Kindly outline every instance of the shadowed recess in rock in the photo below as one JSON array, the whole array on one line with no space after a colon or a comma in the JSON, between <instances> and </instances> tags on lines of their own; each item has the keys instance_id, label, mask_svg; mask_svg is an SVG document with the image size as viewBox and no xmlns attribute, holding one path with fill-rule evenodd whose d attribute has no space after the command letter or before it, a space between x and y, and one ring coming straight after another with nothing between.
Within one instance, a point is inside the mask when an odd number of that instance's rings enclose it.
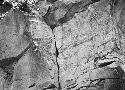
<instances>
[{"instance_id":1,"label":"shadowed recess in rock","mask_svg":"<svg viewBox=\"0 0 125 90\"><path fill-rule=\"evenodd\" d=\"M58 0L45 0L48 2L53 3L57 1Z\"/></svg>"},{"instance_id":2,"label":"shadowed recess in rock","mask_svg":"<svg viewBox=\"0 0 125 90\"><path fill-rule=\"evenodd\" d=\"M100 67L104 67L109 65L115 62L116 61L112 61L108 62L102 63L98 66Z\"/></svg>"},{"instance_id":3,"label":"shadowed recess in rock","mask_svg":"<svg viewBox=\"0 0 125 90\"><path fill-rule=\"evenodd\" d=\"M71 4L70 8L68 8L68 12L65 14L63 18L60 18L58 22L61 24L65 23L70 20L72 19L76 12L77 13L80 11L85 11L89 5L99 1L101 0L83 0L77 3Z\"/></svg>"},{"instance_id":4,"label":"shadowed recess in rock","mask_svg":"<svg viewBox=\"0 0 125 90\"><path fill-rule=\"evenodd\" d=\"M83 10L81 11L85 11L89 5L95 3L90 0L86 1L81 1L77 3L71 4L73 6L69 6L72 7L68 9L68 11L64 16L64 17L59 19L58 22L61 24L65 23L70 20L72 19L76 12L77 13L82 10L81 9Z\"/></svg>"},{"instance_id":5,"label":"shadowed recess in rock","mask_svg":"<svg viewBox=\"0 0 125 90\"><path fill-rule=\"evenodd\" d=\"M32 43L30 43L26 48L25 50L20 53L22 54L17 55L19 56L7 58L0 60L0 68L2 68L2 69L5 74L5 76L3 78L5 79L5 83L8 85L10 85L12 82L12 80L14 72L14 64L18 62L19 60L25 53L32 45Z\"/></svg>"},{"instance_id":6,"label":"shadowed recess in rock","mask_svg":"<svg viewBox=\"0 0 125 90\"><path fill-rule=\"evenodd\" d=\"M57 25L55 23L54 25L50 25L50 28L53 30Z\"/></svg>"},{"instance_id":7,"label":"shadowed recess in rock","mask_svg":"<svg viewBox=\"0 0 125 90\"><path fill-rule=\"evenodd\" d=\"M13 64L18 62L19 60L25 53L32 45L32 44L31 42L28 46L28 48L27 46L25 50L20 53L22 54L17 55L19 56L7 58L0 60L0 69L1 67L4 71L4 67L5 68L8 66L13 65Z\"/></svg>"},{"instance_id":8,"label":"shadowed recess in rock","mask_svg":"<svg viewBox=\"0 0 125 90\"><path fill-rule=\"evenodd\" d=\"M50 12L53 10L51 9L53 8L49 7L46 14L43 16L43 18L47 25L51 27L49 28L53 28L51 29L55 28L56 24L55 18L54 17L54 13Z\"/></svg>"},{"instance_id":9,"label":"shadowed recess in rock","mask_svg":"<svg viewBox=\"0 0 125 90\"><path fill-rule=\"evenodd\" d=\"M48 26L50 26L51 29L53 29L57 26L59 25L57 24L61 24L65 23L71 19L72 19L76 12L77 14L81 8L84 10L86 10L89 5L93 3L91 0L87 0L89 1L83 1L76 3L72 3L66 6L66 7L68 10L67 9L68 12L63 16L65 17L60 18L57 22L54 16L54 12L52 8L50 6L47 11L47 12L43 17L44 20Z\"/></svg>"},{"instance_id":10,"label":"shadowed recess in rock","mask_svg":"<svg viewBox=\"0 0 125 90\"><path fill-rule=\"evenodd\" d=\"M102 0L100 0L90 0L93 2L98 2Z\"/></svg>"},{"instance_id":11,"label":"shadowed recess in rock","mask_svg":"<svg viewBox=\"0 0 125 90\"><path fill-rule=\"evenodd\" d=\"M47 11L47 12L43 17L44 20L48 26L50 26L51 29L53 29L57 26L59 25L57 24L62 24L67 22L68 21L72 19L76 12L77 13L82 10L81 9L83 10L81 11L85 11L89 5L99 1L101 0L82 0L82 1L75 3L71 3L66 6L68 12L63 16L65 17L60 18L57 22L54 16L54 12L52 8L50 6Z\"/></svg>"},{"instance_id":12,"label":"shadowed recess in rock","mask_svg":"<svg viewBox=\"0 0 125 90\"><path fill-rule=\"evenodd\" d=\"M35 86L37 84L34 83L27 88L31 88Z\"/></svg>"},{"instance_id":13,"label":"shadowed recess in rock","mask_svg":"<svg viewBox=\"0 0 125 90\"><path fill-rule=\"evenodd\" d=\"M44 90L52 89L57 88L54 84L49 85L48 87L43 89Z\"/></svg>"}]
</instances>

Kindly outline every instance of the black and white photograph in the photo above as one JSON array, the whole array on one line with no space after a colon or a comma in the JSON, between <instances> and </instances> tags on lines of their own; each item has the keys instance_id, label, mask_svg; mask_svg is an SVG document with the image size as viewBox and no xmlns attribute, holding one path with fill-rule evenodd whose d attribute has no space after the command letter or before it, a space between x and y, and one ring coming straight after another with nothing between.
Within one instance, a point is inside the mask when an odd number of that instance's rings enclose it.
<instances>
[{"instance_id":1,"label":"black and white photograph","mask_svg":"<svg viewBox=\"0 0 125 90\"><path fill-rule=\"evenodd\" d=\"M0 90L125 90L125 0L0 0Z\"/></svg>"}]
</instances>

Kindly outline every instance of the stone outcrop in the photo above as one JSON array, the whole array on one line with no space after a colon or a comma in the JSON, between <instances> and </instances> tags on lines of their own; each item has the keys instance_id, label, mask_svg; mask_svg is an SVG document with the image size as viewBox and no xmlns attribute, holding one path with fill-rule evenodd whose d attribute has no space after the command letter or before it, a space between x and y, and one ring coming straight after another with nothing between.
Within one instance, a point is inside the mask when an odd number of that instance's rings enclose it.
<instances>
[{"instance_id":1,"label":"stone outcrop","mask_svg":"<svg viewBox=\"0 0 125 90\"><path fill-rule=\"evenodd\" d=\"M36 3L36 6L29 5L27 10L32 12L28 12L19 8L12 8L3 19L0 20L0 69L1 81L0 86L0 90L7 88L4 90L125 90L124 81L124 75L125 69L124 60L125 56L124 41L124 8L123 1L121 0L118 3L117 0L112 2L108 0L71 0L56 0L49 0L43 1L43 0ZM17 57L20 56L20 58Z\"/></svg>"}]
</instances>

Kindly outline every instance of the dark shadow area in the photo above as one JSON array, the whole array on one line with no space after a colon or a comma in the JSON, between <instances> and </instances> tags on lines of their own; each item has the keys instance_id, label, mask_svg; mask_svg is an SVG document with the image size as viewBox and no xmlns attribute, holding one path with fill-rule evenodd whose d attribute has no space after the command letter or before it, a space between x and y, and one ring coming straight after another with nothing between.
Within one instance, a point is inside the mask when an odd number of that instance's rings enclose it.
<instances>
[{"instance_id":1,"label":"dark shadow area","mask_svg":"<svg viewBox=\"0 0 125 90\"><path fill-rule=\"evenodd\" d=\"M16 64L19 60L25 53L32 45L32 44L31 42L28 46L28 48L27 46L25 50L20 53L22 54L17 55L19 56L7 58L0 60L0 69L1 67L4 71L4 67L5 68L14 64L15 62Z\"/></svg>"},{"instance_id":2,"label":"dark shadow area","mask_svg":"<svg viewBox=\"0 0 125 90\"><path fill-rule=\"evenodd\" d=\"M35 86L37 84L34 83L27 88L31 88Z\"/></svg>"},{"instance_id":3,"label":"dark shadow area","mask_svg":"<svg viewBox=\"0 0 125 90\"><path fill-rule=\"evenodd\" d=\"M43 18L47 25L51 27L50 28L54 29L56 25L56 22L54 17L54 13L52 13L52 9L53 8L49 7L46 14L43 16Z\"/></svg>"},{"instance_id":4,"label":"dark shadow area","mask_svg":"<svg viewBox=\"0 0 125 90\"><path fill-rule=\"evenodd\" d=\"M52 89L57 88L54 84L49 85L48 87L43 89L44 90Z\"/></svg>"},{"instance_id":5,"label":"dark shadow area","mask_svg":"<svg viewBox=\"0 0 125 90\"><path fill-rule=\"evenodd\" d=\"M7 12L13 7L10 3L6 2L5 1L3 5L2 3L4 2L2 0L0 3L0 13L3 14Z\"/></svg>"},{"instance_id":6,"label":"dark shadow area","mask_svg":"<svg viewBox=\"0 0 125 90\"><path fill-rule=\"evenodd\" d=\"M29 7L26 2L24 3L23 3L19 6L19 10L23 11L24 12L31 13L31 11Z\"/></svg>"},{"instance_id":7,"label":"dark shadow area","mask_svg":"<svg viewBox=\"0 0 125 90\"><path fill-rule=\"evenodd\" d=\"M0 5L2 5L4 1L5 0L0 0Z\"/></svg>"},{"instance_id":8,"label":"dark shadow area","mask_svg":"<svg viewBox=\"0 0 125 90\"><path fill-rule=\"evenodd\" d=\"M5 80L6 85L8 85L12 84L13 80L14 70L14 64L16 64L19 60L26 52L32 45L33 44L29 44L27 48L26 46L26 48L23 52L22 50L22 53L15 57L6 58L1 60L0 61L0 67L3 71L5 74L5 76L3 77ZM31 85L31 87L32 87L32 86Z\"/></svg>"},{"instance_id":9,"label":"dark shadow area","mask_svg":"<svg viewBox=\"0 0 125 90\"><path fill-rule=\"evenodd\" d=\"M59 0L45 0L48 2L53 3Z\"/></svg>"}]
</instances>

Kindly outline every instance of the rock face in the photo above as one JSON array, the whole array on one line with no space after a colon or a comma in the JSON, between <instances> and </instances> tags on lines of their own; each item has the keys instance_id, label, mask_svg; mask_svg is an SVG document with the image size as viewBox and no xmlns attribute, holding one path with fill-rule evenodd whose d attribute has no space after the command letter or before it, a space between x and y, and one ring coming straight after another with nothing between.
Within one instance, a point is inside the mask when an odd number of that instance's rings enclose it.
<instances>
[{"instance_id":1,"label":"rock face","mask_svg":"<svg viewBox=\"0 0 125 90\"><path fill-rule=\"evenodd\" d=\"M1 51L0 55L0 59L8 58L9 57L16 56L23 51L24 47L25 49L28 44L29 43L28 38L27 38L24 36L23 35L24 31L25 33L24 29L26 28L26 23L25 19L27 19L22 16L23 15L22 13L16 10L11 10L5 18L1 20L0 25L0 37L1 35L0 40L1 41L0 46L1 46L0 53ZM23 39L27 39L27 41L25 40Z\"/></svg>"},{"instance_id":2,"label":"rock face","mask_svg":"<svg viewBox=\"0 0 125 90\"><path fill-rule=\"evenodd\" d=\"M125 52L124 47L124 8L122 4L122 0L118 2L107 2L107 0L77 0L79 1L73 0L72 1L68 0L59 1L53 0L48 0L44 1L39 1L36 6L29 5L28 12L19 8L12 8L3 19L0 20L0 75L1 79L0 86L0 90L55 90L125 90L124 81L124 74L125 70L124 59L125 58L124 53ZM118 6L114 8L113 5Z\"/></svg>"},{"instance_id":3,"label":"rock face","mask_svg":"<svg viewBox=\"0 0 125 90\"><path fill-rule=\"evenodd\" d=\"M115 32L116 29L115 22L108 12L108 5L107 7L103 7L103 10L101 10L95 11L96 7L95 8L93 4L92 6L88 7L90 8L84 12L77 13L71 20L59 27L58 27L55 29L56 41L60 46L58 46L58 49L60 53L59 56L58 60L60 68L60 80L63 87L63 88L67 89L76 90L83 86L85 86L83 88L91 84L91 79L93 80L98 78L112 78L116 78L112 75L110 76L110 72L114 74L113 70L110 71L110 70L101 68L101 71L104 70L104 72L100 72L98 69L96 73L96 69L95 67L100 60L101 62L101 59L118 60L116 59L121 57L118 56L117 58L116 53L117 54L115 51L116 47L115 42L116 42L118 37L116 33ZM95 57L100 57L98 60L94 60L97 58ZM104 75L104 77L103 77L103 73L106 73L107 70L107 74ZM105 57L102 58L102 55L103 56ZM96 88L93 90L97 90ZM97 72L97 76L96 74ZM109 76L108 75L109 72ZM92 73L92 77L91 75ZM95 74L95 78L94 76Z\"/></svg>"},{"instance_id":4,"label":"rock face","mask_svg":"<svg viewBox=\"0 0 125 90\"><path fill-rule=\"evenodd\" d=\"M24 35L25 30L27 30L26 26L27 24L26 25L27 20L26 22L26 17L24 17L23 13L19 12L21 11L15 10L10 10L7 16L3 17L5 18L1 20L0 25L0 53L1 51L0 55L0 59L1 61L0 65L3 71L7 75L3 76L8 79L8 77L10 77L11 75L11 80L8 82L12 81L14 67L13 65L18 62L18 61L23 55L20 54L22 53L20 52L26 51L23 53L22 54L24 54L27 50L25 50L28 45L30 43L30 39ZM21 56L17 57L18 55L21 55ZM30 47L27 48L28 49ZM9 73L9 76L8 75Z\"/></svg>"}]
</instances>

